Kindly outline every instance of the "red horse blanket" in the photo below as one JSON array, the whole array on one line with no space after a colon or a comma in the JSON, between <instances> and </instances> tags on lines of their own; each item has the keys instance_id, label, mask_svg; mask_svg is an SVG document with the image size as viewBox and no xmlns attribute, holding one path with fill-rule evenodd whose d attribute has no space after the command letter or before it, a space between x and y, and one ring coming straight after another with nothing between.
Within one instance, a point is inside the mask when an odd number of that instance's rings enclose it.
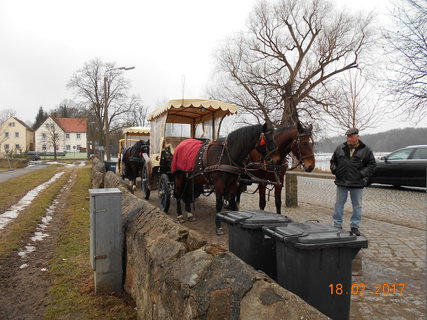
<instances>
[{"instance_id":1,"label":"red horse blanket","mask_svg":"<svg viewBox=\"0 0 427 320\"><path fill-rule=\"evenodd\" d=\"M178 170L188 171L192 171L194 167L195 161L197 154L203 143L202 141L195 139L186 139L179 144L175 149L172 162L172 167L171 169L173 173Z\"/></svg>"}]
</instances>

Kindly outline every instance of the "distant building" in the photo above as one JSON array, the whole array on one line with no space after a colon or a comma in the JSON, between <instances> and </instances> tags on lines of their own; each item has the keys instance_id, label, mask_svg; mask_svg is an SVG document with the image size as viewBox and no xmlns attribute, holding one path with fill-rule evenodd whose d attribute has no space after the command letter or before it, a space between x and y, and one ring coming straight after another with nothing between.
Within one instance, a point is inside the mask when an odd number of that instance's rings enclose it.
<instances>
[{"instance_id":1,"label":"distant building","mask_svg":"<svg viewBox=\"0 0 427 320\"><path fill-rule=\"evenodd\" d=\"M57 118L49 117L36 129L35 136L35 141L36 151L42 153L46 152L53 153L55 148L57 152L86 152L87 144L87 119L81 118Z\"/></svg>"},{"instance_id":2,"label":"distant building","mask_svg":"<svg viewBox=\"0 0 427 320\"><path fill-rule=\"evenodd\" d=\"M20 153L30 151L34 151L35 142L34 139L34 130L32 129L26 124L21 120L15 117L11 117L0 124L0 155L4 156L6 152L7 153Z\"/></svg>"}]
</instances>

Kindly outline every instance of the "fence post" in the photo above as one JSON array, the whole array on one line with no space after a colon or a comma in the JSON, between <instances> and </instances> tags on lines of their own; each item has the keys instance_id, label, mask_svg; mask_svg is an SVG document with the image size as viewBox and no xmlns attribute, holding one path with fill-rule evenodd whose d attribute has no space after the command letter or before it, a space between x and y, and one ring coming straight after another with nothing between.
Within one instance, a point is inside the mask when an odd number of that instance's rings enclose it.
<instances>
[{"instance_id":1,"label":"fence post","mask_svg":"<svg viewBox=\"0 0 427 320\"><path fill-rule=\"evenodd\" d=\"M122 229L121 196L121 191L116 188L106 188L104 189L89 189L90 199L90 261L94 272L95 292L122 291L122 277L123 273L122 258L123 248Z\"/></svg>"},{"instance_id":2,"label":"fence post","mask_svg":"<svg viewBox=\"0 0 427 320\"><path fill-rule=\"evenodd\" d=\"M293 207L298 206L298 201L297 174L291 172L287 172L285 176L285 183L286 203L286 207Z\"/></svg>"}]
</instances>

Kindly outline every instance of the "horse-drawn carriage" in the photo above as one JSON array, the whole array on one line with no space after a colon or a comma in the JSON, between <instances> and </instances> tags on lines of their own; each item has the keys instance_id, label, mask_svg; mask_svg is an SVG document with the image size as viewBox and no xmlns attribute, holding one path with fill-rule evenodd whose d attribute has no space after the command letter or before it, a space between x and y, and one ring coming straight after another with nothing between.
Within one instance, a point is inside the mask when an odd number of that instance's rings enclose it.
<instances>
[{"instance_id":1,"label":"horse-drawn carriage","mask_svg":"<svg viewBox=\"0 0 427 320\"><path fill-rule=\"evenodd\" d=\"M124 179L128 179L132 182L134 190L136 187L136 178L141 176L143 166L145 162L143 154L148 154L149 150L150 128L146 127L129 127L124 129L123 130L124 138L119 140L119 150L117 164L117 173Z\"/></svg>"},{"instance_id":2,"label":"horse-drawn carriage","mask_svg":"<svg viewBox=\"0 0 427 320\"><path fill-rule=\"evenodd\" d=\"M238 200L245 184L253 182L266 184L281 185L283 181L286 155L292 150L306 166L306 170L312 170L314 166L310 128L292 127L282 129L277 136L271 126L260 124L239 128L225 137L219 137L221 123L226 116L237 112L236 105L213 100L183 100L172 100L149 115L147 120L151 122L150 154L146 159L142 172L142 187L146 200L150 195L150 191L158 188L159 206L166 213L169 209L172 194L177 201L177 209L178 221L184 222L180 201L184 201L188 220L193 221L194 217L191 213L191 203L200 195L215 192L216 198L216 213L220 212L227 198L230 210L236 210ZM255 177L260 172L274 172L275 182ZM249 155L251 151L256 153L259 166L250 165ZM217 217L215 221L217 234L223 234L220 221Z\"/></svg>"},{"instance_id":3,"label":"horse-drawn carriage","mask_svg":"<svg viewBox=\"0 0 427 320\"><path fill-rule=\"evenodd\" d=\"M142 187L146 199L148 199L150 194L150 190L159 189L159 206L165 212L169 211L170 200L173 189L173 172L171 171L173 155L178 144L184 140L190 138L202 141L211 141L216 140L219 136L221 124L224 118L229 115L237 113L237 108L235 105L214 100L192 99L180 99L176 100L171 100L148 115L147 120L151 122L150 154L142 171L143 179Z\"/></svg>"}]
</instances>

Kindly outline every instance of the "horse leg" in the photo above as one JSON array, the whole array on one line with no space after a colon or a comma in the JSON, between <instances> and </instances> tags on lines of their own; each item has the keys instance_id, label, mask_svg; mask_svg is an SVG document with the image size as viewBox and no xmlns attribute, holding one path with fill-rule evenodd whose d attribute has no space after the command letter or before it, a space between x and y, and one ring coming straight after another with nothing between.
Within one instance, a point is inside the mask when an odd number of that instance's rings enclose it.
<instances>
[{"instance_id":1,"label":"horse leg","mask_svg":"<svg viewBox=\"0 0 427 320\"><path fill-rule=\"evenodd\" d=\"M281 195L283 186L281 185L279 186L275 186L274 190L275 192L275 200L276 212L277 214L281 214L281 208L282 204Z\"/></svg>"},{"instance_id":2,"label":"horse leg","mask_svg":"<svg viewBox=\"0 0 427 320\"><path fill-rule=\"evenodd\" d=\"M277 214L281 214L282 200L281 201L282 190L284 185L284 181L285 171L283 172L281 172L279 176L280 185L276 185L275 188L275 198L276 212Z\"/></svg>"},{"instance_id":3,"label":"horse leg","mask_svg":"<svg viewBox=\"0 0 427 320\"><path fill-rule=\"evenodd\" d=\"M183 186L185 185L180 177L180 176L177 175L175 178L175 184L174 197L176 198L177 202L177 220L179 223L183 223L185 222L182 214L181 201L182 196L183 198L184 189L183 191ZM182 192L178 192L181 190L182 190Z\"/></svg>"},{"instance_id":4,"label":"horse leg","mask_svg":"<svg viewBox=\"0 0 427 320\"><path fill-rule=\"evenodd\" d=\"M266 185L264 184L259 184L259 206L260 210L264 210L266 205Z\"/></svg>"},{"instance_id":5,"label":"horse leg","mask_svg":"<svg viewBox=\"0 0 427 320\"><path fill-rule=\"evenodd\" d=\"M134 174L132 178L132 184L133 184L132 186L132 190L135 191L136 191L136 177L135 173L132 174Z\"/></svg>"},{"instance_id":6,"label":"horse leg","mask_svg":"<svg viewBox=\"0 0 427 320\"><path fill-rule=\"evenodd\" d=\"M221 226L221 221L217 214L221 212L223 204L223 190L217 190L220 188L215 188L216 200L216 213L217 213L215 218L216 232L217 235L223 235L224 233L223 229Z\"/></svg>"},{"instance_id":7,"label":"horse leg","mask_svg":"<svg viewBox=\"0 0 427 320\"><path fill-rule=\"evenodd\" d=\"M237 191L236 198L236 210L239 210L240 204L241 195L246 189L247 191L247 185L245 184L239 184Z\"/></svg>"},{"instance_id":8,"label":"horse leg","mask_svg":"<svg viewBox=\"0 0 427 320\"><path fill-rule=\"evenodd\" d=\"M185 222L184 218L182 214L181 201L178 197L177 200L177 220L179 223L183 223Z\"/></svg>"},{"instance_id":9,"label":"horse leg","mask_svg":"<svg viewBox=\"0 0 427 320\"><path fill-rule=\"evenodd\" d=\"M187 220L190 222L192 222L196 220L194 216L191 212L191 198L187 193L187 196L183 199L185 204L185 209L187 212Z\"/></svg>"}]
</instances>

